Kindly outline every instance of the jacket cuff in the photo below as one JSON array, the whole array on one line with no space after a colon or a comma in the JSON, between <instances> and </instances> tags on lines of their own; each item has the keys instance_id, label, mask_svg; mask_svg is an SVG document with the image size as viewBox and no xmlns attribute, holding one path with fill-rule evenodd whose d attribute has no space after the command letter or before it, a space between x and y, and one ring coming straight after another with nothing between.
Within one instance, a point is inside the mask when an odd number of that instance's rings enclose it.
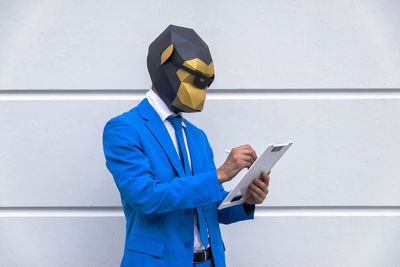
<instances>
[{"instance_id":1,"label":"jacket cuff","mask_svg":"<svg viewBox=\"0 0 400 267\"><path fill-rule=\"evenodd\" d=\"M255 205L253 203L252 205L248 204L242 204L244 210L246 214L249 218L254 218Z\"/></svg>"},{"instance_id":2,"label":"jacket cuff","mask_svg":"<svg viewBox=\"0 0 400 267\"><path fill-rule=\"evenodd\" d=\"M210 172L203 173L201 177L198 178L201 179L202 186L201 191L205 194L199 194L199 196L202 195L202 198L195 199L193 202L194 207L201 206L214 202L217 202L221 200L220 189L219 185L218 178L216 171L208 171Z\"/></svg>"}]
</instances>

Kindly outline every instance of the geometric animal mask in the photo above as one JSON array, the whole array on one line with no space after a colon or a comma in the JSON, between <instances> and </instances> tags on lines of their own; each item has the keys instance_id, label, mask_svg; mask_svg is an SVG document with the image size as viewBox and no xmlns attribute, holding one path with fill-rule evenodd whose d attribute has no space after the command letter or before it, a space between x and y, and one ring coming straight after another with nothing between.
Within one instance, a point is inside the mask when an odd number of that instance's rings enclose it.
<instances>
[{"instance_id":1,"label":"geometric animal mask","mask_svg":"<svg viewBox=\"0 0 400 267\"><path fill-rule=\"evenodd\" d=\"M147 65L154 89L169 108L175 112L200 112L203 108L206 96L206 91L214 79L214 66L208 46L197 34L193 29L173 25L169 25L149 46L147 61Z\"/></svg>"}]
</instances>

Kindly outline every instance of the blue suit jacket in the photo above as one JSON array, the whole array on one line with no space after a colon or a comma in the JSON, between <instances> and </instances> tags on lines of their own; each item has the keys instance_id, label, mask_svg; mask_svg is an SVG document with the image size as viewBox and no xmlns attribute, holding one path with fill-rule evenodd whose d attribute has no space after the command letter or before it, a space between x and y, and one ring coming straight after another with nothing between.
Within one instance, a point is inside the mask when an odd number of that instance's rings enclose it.
<instances>
[{"instance_id":1,"label":"blue suit jacket","mask_svg":"<svg viewBox=\"0 0 400 267\"><path fill-rule=\"evenodd\" d=\"M216 267L225 266L225 249L221 236L219 223L228 224L238 221L254 218L254 205L248 215L245 211L244 206L240 205L220 210L216 208L228 193L218 182L212 151L204 132L186 120L186 133L191 159L193 176L186 176L180 160L166 127L156 112L145 98L138 106L108 121L103 131L103 146L107 168L112 174L119 191L126 220L126 236L123 259L120 266L193 266L193 209L199 206L203 206L208 226L213 257Z\"/></svg>"}]
</instances>

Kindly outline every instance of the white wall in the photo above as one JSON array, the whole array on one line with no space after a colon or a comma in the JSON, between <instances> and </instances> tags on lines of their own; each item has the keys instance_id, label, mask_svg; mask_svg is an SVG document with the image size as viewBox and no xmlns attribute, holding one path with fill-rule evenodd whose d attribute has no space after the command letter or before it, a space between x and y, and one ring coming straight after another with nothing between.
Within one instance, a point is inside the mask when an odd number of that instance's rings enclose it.
<instances>
[{"instance_id":1,"label":"white wall","mask_svg":"<svg viewBox=\"0 0 400 267\"><path fill-rule=\"evenodd\" d=\"M104 124L111 118L134 107L143 97L150 84L145 62L148 44L170 23L194 28L209 45L215 62L216 80L209 91L204 111L186 117L206 131L213 147L217 165L222 164L226 156L223 149L249 143L260 153L267 143L293 141L294 145L271 172L270 192L264 204L257 208L255 220L221 227L226 246L228 266L368 266L399 266L400 226L400 187L399 172L400 144L396 141L400 135L400 31L400 4L396 1L249 1L245 2L235 1L149 1L138 3L130 1L4 1L0 2L0 190L0 266L118 266L122 255L125 225L118 192L111 176L106 169L101 140ZM225 187L233 188L235 180Z\"/></svg>"},{"instance_id":2,"label":"white wall","mask_svg":"<svg viewBox=\"0 0 400 267\"><path fill-rule=\"evenodd\" d=\"M366 88L398 87L400 80L398 73L400 62L399 2L394 0L363 0L310 1L305 0L289 1L174 1L88 1L13 1L1 0L0 5L0 15L2 22L0 26L0 56L2 63L0 67L0 87L12 89L112 89L116 88L131 89L149 88L149 80L145 63L149 43L170 23L194 28L209 44L215 62L216 78L213 88L222 89L251 88L267 89L272 88Z\"/></svg>"}]
</instances>

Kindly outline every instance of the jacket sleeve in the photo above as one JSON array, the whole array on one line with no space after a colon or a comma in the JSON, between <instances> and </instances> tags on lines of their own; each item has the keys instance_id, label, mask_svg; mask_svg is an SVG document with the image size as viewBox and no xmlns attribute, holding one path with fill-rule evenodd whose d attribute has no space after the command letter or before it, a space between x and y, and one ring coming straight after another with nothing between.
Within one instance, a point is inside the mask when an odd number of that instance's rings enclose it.
<instances>
[{"instance_id":1,"label":"jacket sleeve","mask_svg":"<svg viewBox=\"0 0 400 267\"><path fill-rule=\"evenodd\" d=\"M223 224L228 224L236 222L250 219L254 219L255 205L246 205L238 205L226 208L218 211L219 222ZM214 163L214 157L212 149L204 132L202 132L205 137L207 143L209 160L212 162L213 169L216 173L215 161ZM219 187L221 198L217 203L217 206L219 206L223 200L229 193L224 188L222 184L220 184Z\"/></svg>"},{"instance_id":2,"label":"jacket sleeve","mask_svg":"<svg viewBox=\"0 0 400 267\"><path fill-rule=\"evenodd\" d=\"M103 148L106 160L106 166L113 176L115 182L122 197L131 207L144 214L160 214L185 209L189 209L215 202L220 200L218 177L215 171L210 171L190 176L174 178L167 183L161 182L159 178L155 176L150 166L150 162L142 150L140 140L133 126L116 117L110 120L105 126L103 133Z\"/></svg>"}]
</instances>

